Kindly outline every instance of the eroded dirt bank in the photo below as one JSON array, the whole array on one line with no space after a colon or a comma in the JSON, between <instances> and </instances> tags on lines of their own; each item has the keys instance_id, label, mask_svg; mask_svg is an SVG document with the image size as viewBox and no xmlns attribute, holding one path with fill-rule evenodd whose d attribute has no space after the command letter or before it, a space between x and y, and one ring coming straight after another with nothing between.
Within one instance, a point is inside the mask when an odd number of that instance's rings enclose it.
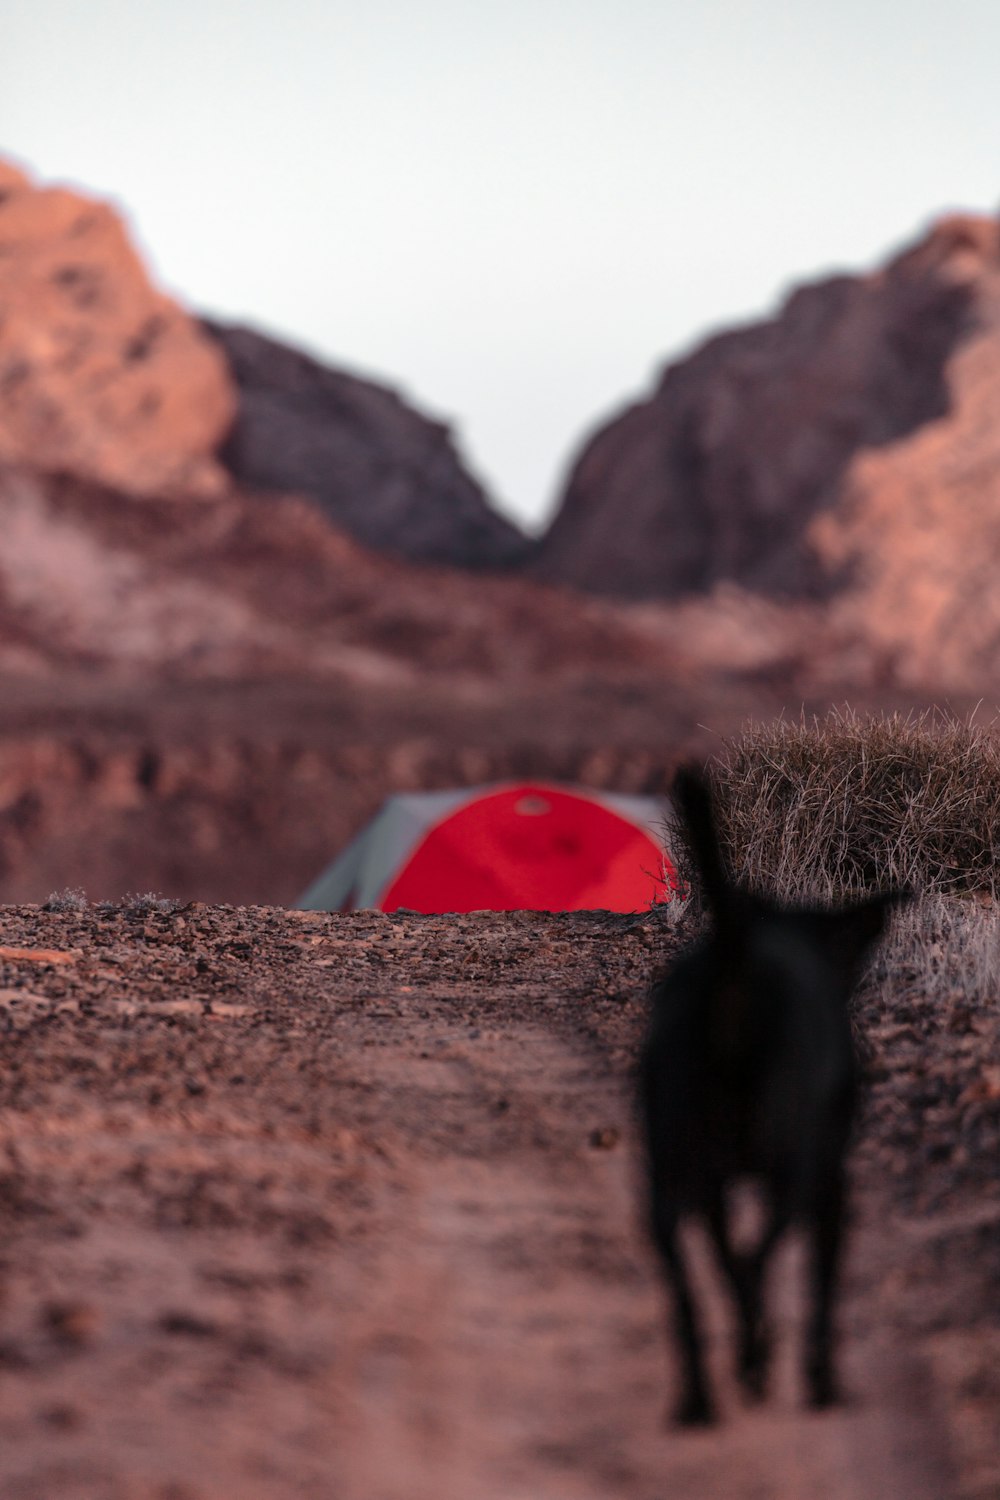
<instances>
[{"instance_id":1,"label":"eroded dirt bank","mask_svg":"<svg viewBox=\"0 0 1000 1500\"><path fill-rule=\"evenodd\" d=\"M507 779L539 778L655 795L666 788L672 758L691 737L668 689L630 706L628 683L603 693L604 711L595 712L595 694L582 688L553 702L540 690L489 702L489 695L432 686L392 702L339 685L309 683L112 685L76 678L54 686L0 680L0 901L43 901L54 890L81 886L94 901L150 890L189 900L292 903L393 792L454 787Z\"/></svg>"},{"instance_id":2,"label":"eroded dirt bank","mask_svg":"<svg viewBox=\"0 0 1000 1500\"><path fill-rule=\"evenodd\" d=\"M54 912L24 906L0 912L0 1493L8 1500L583 1500L822 1497L832 1500L994 1500L1000 1486L1000 1182L1000 1018L995 1000L931 999L901 970L889 1003L873 993L860 1009L873 1080L854 1164L857 1221L843 1313L849 1406L821 1417L799 1411L793 1349L795 1251L781 1272L782 1346L771 1405L748 1412L725 1385L726 1426L707 1436L676 1436L661 1425L667 1394L661 1299L653 1262L638 1227L628 1082L651 968L675 941L656 918L526 914L433 918L143 904ZM715 1312L721 1380L727 1347Z\"/></svg>"},{"instance_id":3,"label":"eroded dirt bank","mask_svg":"<svg viewBox=\"0 0 1000 1500\"><path fill-rule=\"evenodd\" d=\"M153 890L183 901L291 904L394 792L458 787L511 778L555 780L626 793L661 794L680 758L706 756L750 718L774 717L786 702L787 684L706 680L697 692L683 683L594 673L574 679L498 683L495 679L428 678L392 692L367 684L276 679L247 682L159 682L116 680L81 673L36 680L0 676L0 902L44 901L50 892L80 886L93 901ZM886 712L919 707L918 702L884 695L867 706ZM803 698L804 713L825 712L835 697ZM950 698L955 714L976 707ZM852 706L864 712L866 700L852 692Z\"/></svg>"}]
</instances>

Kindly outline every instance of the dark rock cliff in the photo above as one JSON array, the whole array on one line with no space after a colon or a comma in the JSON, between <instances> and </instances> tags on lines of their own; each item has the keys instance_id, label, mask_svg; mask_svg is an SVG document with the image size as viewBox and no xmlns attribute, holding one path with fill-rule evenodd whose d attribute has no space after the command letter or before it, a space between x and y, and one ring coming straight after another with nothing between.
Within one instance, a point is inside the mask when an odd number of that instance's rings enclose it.
<instances>
[{"instance_id":1,"label":"dark rock cliff","mask_svg":"<svg viewBox=\"0 0 1000 1500\"><path fill-rule=\"evenodd\" d=\"M604 425L587 443L570 477L560 510L530 565L536 575L592 591L634 598L672 597L707 592L723 580L776 598L816 598L845 579L813 546L811 528L818 517L836 509L852 483L852 466L859 455L896 446L909 435L950 417L957 396L950 369L955 354L982 334L984 321L993 323L994 361L1000 369L1000 344L992 309L997 278L996 225L993 220L957 217L940 222L921 243L872 275L835 277L795 291L774 319L715 337L689 357L667 369L653 395Z\"/></svg>"},{"instance_id":2,"label":"dark rock cliff","mask_svg":"<svg viewBox=\"0 0 1000 1500\"><path fill-rule=\"evenodd\" d=\"M238 391L238 413L220 457L237 482L257 488L298 492L316 501L333 521L366 546L407 559L479 569L505 569L522 560L529 546L524 536L490 507L481 488L462 466L447 427L418 413L389 388L327 366L287 345L252 330L208 321L203 325L223 349Z\"/></svg>"}]
</instances>

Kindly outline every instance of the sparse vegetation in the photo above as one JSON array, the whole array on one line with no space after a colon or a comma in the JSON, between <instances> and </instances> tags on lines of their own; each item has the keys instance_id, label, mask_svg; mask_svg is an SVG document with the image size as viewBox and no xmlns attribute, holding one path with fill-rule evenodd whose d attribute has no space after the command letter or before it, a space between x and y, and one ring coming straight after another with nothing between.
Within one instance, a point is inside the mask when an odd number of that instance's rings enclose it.
<instances>
[{"instance_id":1,"label":"sparse vegetation","mask_svg":"<svg viewBox=\"0 0 1000 1500\"><path fill-rule=\"evenodd\" d=\"M68 887L60 891L51 893L43 904L43 909L52 912L77 912L85 910L88 906L88 902L85 892L80 888L72 888Z\"/></svg>"},{"instance_id":2,"label":"sparse vegetation","mask_svg":"<svg viewBox=\"0 0 1000 1500\"><path fill-rule=\"evenodd\" d=\"M180 903L174 899L163 896L155 892L129 893L125 898L122 904L125 908L135 911L150 912L169 914L176 910Z\"/></svg>"},{"instance_id":3,"label":"sparse vegetation","mask_svg":"<svg viewBox=\"0 0 1000 1500\"><path fill-rule=\"evenodd\" d=\"M920 893L986 892L996 898L1000 879L1000 738L991 726L978 726L935 712L862 716L841 709L821 718L752 723L726 744L709 769L721 832L735 876L756 890L789 901L840 901L873 891L904 887ZM671 829L684 875L689 865L682 829Z\"/></svg>"}]
</instances>

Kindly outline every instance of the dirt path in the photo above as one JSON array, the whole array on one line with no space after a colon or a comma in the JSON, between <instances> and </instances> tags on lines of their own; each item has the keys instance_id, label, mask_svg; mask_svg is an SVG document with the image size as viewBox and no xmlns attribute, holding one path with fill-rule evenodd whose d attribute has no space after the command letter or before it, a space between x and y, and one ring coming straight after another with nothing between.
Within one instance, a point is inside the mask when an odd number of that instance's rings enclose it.
<instances>
[{"instance_id":1,"label":"dirt path","mask_svg":"<svg viewBox=\"0 0 1000 1500\"><path fill-rule=\"evenodd\" d=\"M373 1342L370 1308L359 1309L357 1407L369 1442L358 1445L345 1494L398 1500L443 1496L488 1500L542 1495L577 1500L723 1495L745 1500L792 1495L827 1500L940 1500L954 1492L946 1436L925 1372L900 1341L875 1334L855 1338L847 1370L854 1401L842 1410L816 1417L799 1411L794 1367L795 1295L783 1297L779 1325L782 1344L775 1403L753 1411L744 1410L726 1373L728 1317L702 1256L698 1265L727 1413L725 1432L686 1436L664 1430L661 1419L667 1400L660 1291L647 1248L637 1233L628 1105L616 1078L595 1089L593 1057L532 1027L506 1033L501 1055L478 1056L473 1042L440 1067L440 1086L463 1098L471 1115L477 1099L497 1095L499 1064L510 1109L531 1120L537 1149L515 1161L451 1156L422 1175L383 1268L387 1289ZM852 1262L853 1281L862 1285L872 1269L863 1231ZM385 1081L412 1071L408 1052L380 1060ZM591 1144L580 1123L594 1119L602 1140L621 1139L611 1150ZM798 1275L793 1251L775 1274L779 1286Z\"/></svg>"},{"instance_id":2,"label":"dirt path","mask_svg":"<svg viewBox=\"0 0 1000 1500\"><path fill-rule=\"evenodd\" d=\"M990 1500L990 1453L964 1469L957 1392L997 1326L974 1333L965 1318L929 1318L925 1256L944 1256L966 1307L985 1293L973 1246L1000 1223L981 1196L926 1216L901 1213L873 1170L879 1129L858 1156L859 1212L844 1313L848 1407L818 1416L799 1410L794 1364L795 1250L779 1272L781 1341L772 1402L748 1411L728 1381L725 1313L713 1300L709 1320L726 1424L706 1434L680 1435L662 1426L668 1394L660 1285L638 1225L626 1071L641 1021L641 985L660 939L648 930L610 932L595 918L329 919L204 908L185 913L9 914L2 941L67 953L64 964L6 960L1 1116L7 1170L0 1172L0 1493L4 1500L668 1500Z\"/></svg>"}]
</instances>

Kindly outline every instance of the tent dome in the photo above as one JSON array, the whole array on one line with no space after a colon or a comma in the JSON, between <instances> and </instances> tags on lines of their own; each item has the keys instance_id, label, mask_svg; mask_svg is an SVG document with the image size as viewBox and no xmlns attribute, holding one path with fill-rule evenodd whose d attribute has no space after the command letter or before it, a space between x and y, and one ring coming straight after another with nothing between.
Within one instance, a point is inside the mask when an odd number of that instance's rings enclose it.
<instances>
[{"instance_id":1,"label":"tent dome","mask_svg":"<svg viewBox=\"0 0 1000 1500\"><path fill-rule=\"evenodd\" d=\"M656 800L539 783L517 783L447 792L402 795L389 799L379 814L304 895L299 904L306 909L339 910L373 907L388 911L403 908L424 912L533 909L546 910L606 909L635 912L670 896L677 878L661 840L662 807Z\"/></svg>"}]
</instances>

